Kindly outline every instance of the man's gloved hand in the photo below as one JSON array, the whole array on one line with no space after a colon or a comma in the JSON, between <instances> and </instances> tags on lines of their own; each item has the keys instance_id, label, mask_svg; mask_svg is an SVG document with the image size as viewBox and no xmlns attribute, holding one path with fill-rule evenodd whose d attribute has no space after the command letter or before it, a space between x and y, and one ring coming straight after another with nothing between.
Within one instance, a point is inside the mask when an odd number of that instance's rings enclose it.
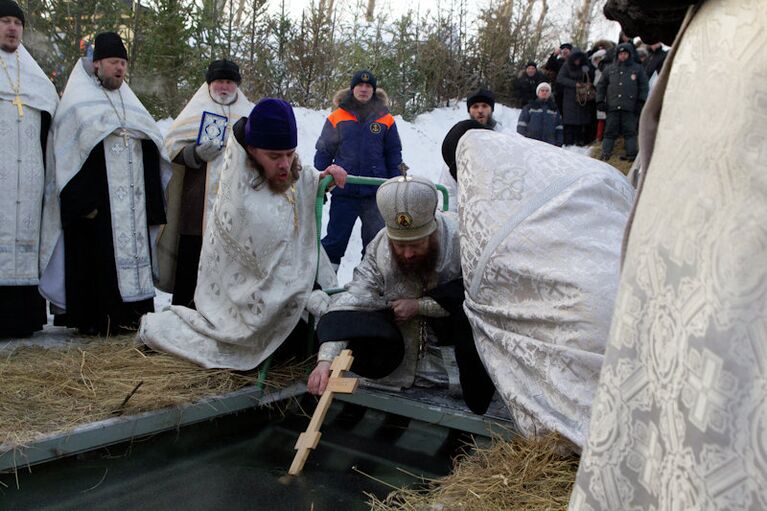
<instances>
[{"instance_id":1,"label":"man's gloved hand","mask_svg":"<svg viewBox=\"0 0 767 511\"><path fill-rule=\"evenodd\" d=\"M310 295L305 308L310 313L315 317L319 317L323 315L329 306L331 299L329 295L324 291L319 289L313 291Z\"/></svg>"},{"instance_id":2,"label":"man's gloved hand","mask_svg":"<svg viewBox=\"0 0 767 511\"><path fill-rule=\"evenodd\" d=\"M607 111L607 107L605 102L604 101L602 102L597 103L596 107L598 111L605 112Z\"/></svg>"},{"instance_id":3,"label":"man's gloved hand","mask_svg":"<svg viewBox=\"0 0 767 511\"><path fill-rule=\"evenodd\" d=\"M214 159L219 155L223 148L217 141L208 141L196 146L194 150L198 158L199 158L203 161L208 162Z\"/></svg>"}]
</instances>

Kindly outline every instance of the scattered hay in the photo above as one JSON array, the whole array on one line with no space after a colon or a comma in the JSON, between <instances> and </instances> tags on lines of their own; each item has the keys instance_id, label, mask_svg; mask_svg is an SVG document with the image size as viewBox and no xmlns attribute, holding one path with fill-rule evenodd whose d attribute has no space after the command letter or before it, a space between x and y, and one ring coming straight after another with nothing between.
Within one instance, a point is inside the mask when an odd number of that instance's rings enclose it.
<instances>
[{"instance_id":1,"label":"scattered hay","mask_svg":"<svg viewBox=\"0 0 767 511\"><path fill-rule=\"evenodd\" d=\"M0 443L3 450L22 446L39 437L68 431L80 425L120 415L129 415L170 406L191 403L206 397L228 393L258 383L258 371L238 372L227 370L205 370L191 363L164 353L144 353L132 334L105 340L97 340L55 348L32 346L18 347L0 359ZM302 364L287 364L270 369L264 384L265 388L282 388L305 376L309 361Z\"/></svg>"},{"instance_id":2,"label":"scattered hay","mask_svg":"<svg viewBox=\"0 0 767 511\"><path fill-rule=\"evenodd\" d=\"M495 439L489 448L481 448L475 445L472 453L456 457L452 473L442 479L429 481L425 489L398 489L381 501L371 494L369 503L374 511L451 511L524 510L529 511L566 509L575 478L579 460L576 455L563 455L563 441L557 435L536 439L526 439L518 437L511 440Z\"/></svg>"},{"instance_id":3,"label":"scattered hay","mask_svg":"<svg viewBox=\"0 0 767 511\"><path fill-rule=\"evenodd\" d=\"M624 139L620 137L616 139L616 140L613 152L613 156L605 162L616 168L625 175L627 176L633 165L633 162L620 160L620 155L624 154L625 150ZM596 142L591 147L589 154L592 158L599 159L602 153L602 142Z\"/></svg>"}]
</instances>

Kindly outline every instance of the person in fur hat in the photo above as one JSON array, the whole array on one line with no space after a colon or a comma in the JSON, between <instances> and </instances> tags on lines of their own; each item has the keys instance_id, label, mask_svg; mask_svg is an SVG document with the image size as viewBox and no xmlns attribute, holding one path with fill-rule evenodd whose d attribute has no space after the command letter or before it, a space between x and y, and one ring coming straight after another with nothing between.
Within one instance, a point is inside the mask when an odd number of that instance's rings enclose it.
<instances>
[{"instance_id":1,"label":"person in fur hat","mask_svg":"<svg viewBox=\"0 0 767 511\"><path fill-rule=\"evenodd\" d=\"M396 177L401 173L400 168L402 163L401 144L394 118L388 111L389 98L382 89L378 89L376 76L368 70L360 70L353 75L349 89L339 91L334 98L334 104L337 108L328 116L316 145L314 167L321 171L340 167L351 175L384 178ZM336 269L345 253L354 223L360 217L362 228L363 255L367 245L385 225L376 205L374 187L359 185L349 185L342 189L333 189L327 234L321 241L331 262Z\"/></svg>"},{"instance_id":2,"label":"person in fur hat","mask_svg":"<svg viewBox=\"0 0 767 511\"><path fill-rule=\"evenodd\" d=\"M193 301L196 286L203 231L213 208L224 160L223 156L224 148L234 122L250 113L254 106L239 88L241 81L239 66L231 61L223 59L211 62L205 76L205 81L177 117L165 137L165 146L173 163L173 174L168 191L168 222L158 241L160 289L173 293L172 303L194 308ZM203 112L212 112L226 118L223 139L197 141Z\"/></svg>"}]
</instances>

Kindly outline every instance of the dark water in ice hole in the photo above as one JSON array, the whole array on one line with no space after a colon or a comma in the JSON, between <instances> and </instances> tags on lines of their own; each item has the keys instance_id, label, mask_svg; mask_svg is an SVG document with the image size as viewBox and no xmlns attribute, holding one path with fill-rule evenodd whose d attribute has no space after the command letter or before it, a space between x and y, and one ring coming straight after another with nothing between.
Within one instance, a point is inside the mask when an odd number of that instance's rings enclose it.
<instances>
[{"instance_id":1,"label":"dark water in ice hole","mask_svg":"<svg viewBox=\"0 0 767 511\"><path fill-rule=\"evenodd\" d=\"M241 510L346 510L367 509L365 491L383 498L391 489L357 472L352 467L395 486L416 484L415 479L396 468L430 477L448 474L453 457L464 447L468 437L446 429L355 406L335 402L327 415L319 447L310 457L301 475L295 478L286 475L294 454L293 446L298 436L308 425L308 418L300 415L250 411L84 454L19 471L19 490L13 474L0 474L0 506L2 510ZM304 399L304 409L313 402Z\"/></svg>"}]
</instances>

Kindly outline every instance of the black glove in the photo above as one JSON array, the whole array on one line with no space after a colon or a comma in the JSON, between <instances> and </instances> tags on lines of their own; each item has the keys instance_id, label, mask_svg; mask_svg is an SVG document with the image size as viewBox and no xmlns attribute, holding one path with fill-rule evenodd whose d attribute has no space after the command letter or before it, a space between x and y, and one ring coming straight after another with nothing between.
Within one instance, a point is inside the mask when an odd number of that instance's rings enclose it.
<instances>
[{"instance_id":1,"label":"black glove","mask_svg":"<svg viewBox=\"0 0 767 511\"><path fill-rule=\"evenodd\" d=\"M596 107L598 111L605 112L607 111L607 107L605 102L603 101L597 103Z\"/></svg>"}]
</instances>

